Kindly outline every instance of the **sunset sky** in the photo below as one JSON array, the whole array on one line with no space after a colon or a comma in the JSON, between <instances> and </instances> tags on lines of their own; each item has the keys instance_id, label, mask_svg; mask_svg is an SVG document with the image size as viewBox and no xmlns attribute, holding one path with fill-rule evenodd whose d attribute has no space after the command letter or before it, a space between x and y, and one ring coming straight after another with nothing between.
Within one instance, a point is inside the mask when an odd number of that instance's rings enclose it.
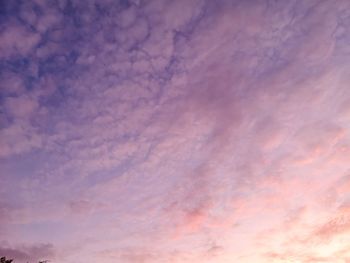
<instances>
[{"instance_id":1,"label":"sunset sky","mask_svg":"<svg viewBox=\"0 0 350 263\"><path fill-rule=\"evenodd\" d=\"M26 0L0 0L0 255L15 259L15 263L32 263L46 259L53 263L319 263L350 263L350 0Z\"/></svg>"}]
</instances>

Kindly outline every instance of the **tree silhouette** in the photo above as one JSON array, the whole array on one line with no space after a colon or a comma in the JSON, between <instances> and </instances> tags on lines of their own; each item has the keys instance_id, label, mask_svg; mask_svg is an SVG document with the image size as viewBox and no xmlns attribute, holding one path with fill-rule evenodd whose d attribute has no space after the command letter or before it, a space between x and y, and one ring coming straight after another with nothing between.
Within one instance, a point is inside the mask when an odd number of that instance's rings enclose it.
<instances>
[{"instance_id":1,"label":"tree silhouette","mask_svg":"<svg viewBox=\"0 0 350 263\"><path fill-rule=\"evenodd\" d=\"M6 259L6 257L1 257L0 259L0 263L12 263L13 261L13 259ZM48 263L49 261L50 260L46 260L42 261L37 262L39 263Z\"/></svg>"},{"instance_id":2,"label":"tree silhouette","mask_svg":"<svg viewBox=\"0 0 350 263\"><path fill-rule=\"evenodd\" d=\"M0 259L0 263L9 263L13 262L13 259L6 259L6 257L1 257Z\"/></svg>"}]
</instances>

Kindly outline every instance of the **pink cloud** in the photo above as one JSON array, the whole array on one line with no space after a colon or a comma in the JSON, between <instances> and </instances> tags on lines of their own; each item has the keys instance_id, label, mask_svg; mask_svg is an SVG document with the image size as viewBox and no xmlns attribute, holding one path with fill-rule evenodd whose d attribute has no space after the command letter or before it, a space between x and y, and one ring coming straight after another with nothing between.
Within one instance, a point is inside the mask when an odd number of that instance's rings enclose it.
<instances>
[{"instance_id":1,"label":"pink cloud","mask_svg":"<svg viewBox=\"0 0 350 263\"><path fill-rule=\"evenodd\" d=\"M5 105L5 106L9 113L10 114L17 118L28 118L32 116L34 112L38 109L39 106L37 101L35 98L31 98L23 96L21 97L11 98L11 97L6 100Z\"/></svg>"},{"instance_id":2,"label":"pink cloud","mask_svg":"<svg viewBox=\"0 0 350 263\"><path fill-rule=\"evenodd\" d=\"M36 33L33 33L26 29L26 28L16 24L13 24L8 26L7 30L3 30L0 36L2 40L0 46L0 57L5 58L9 57L18 53L22 55L27 55L34 47L40 40L40 35Z\"/></svg>"},{"instance_id":3,"label":"pink cloud","mask_svg":"<svg viewBox=\"0 0 350 263\"><path fill-rule=\"evenodd\" d=\"M0 135L1 138L0 143L1 145L0 156L4 157L13 155L14 154L24 153L29 151L35 148L40 148L42 145L42 138L33 127L26 122L18 121L10 126L1 130Z\"/></svg>"}]
</instances>

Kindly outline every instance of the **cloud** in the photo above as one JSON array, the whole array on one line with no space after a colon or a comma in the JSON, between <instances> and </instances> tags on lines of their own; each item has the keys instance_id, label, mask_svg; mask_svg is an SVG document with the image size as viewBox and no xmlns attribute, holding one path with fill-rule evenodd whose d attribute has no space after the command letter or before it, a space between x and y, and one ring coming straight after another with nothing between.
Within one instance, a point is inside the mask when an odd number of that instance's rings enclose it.
<instances>
[{"instance_id":1,"label":"cloud","mask_svg":"<svg viewBox=\"0 0 350 263\"><path fill-rule=\"evenodd\" d=\"M21 260L29 256L33 261L55 252L61 260L92 262L103 258L104 262L257 262L284 261L289 258L305 262L331 261L336 256L344 260L348 257L338 239L348 232L347 208L349 139L348 40L348 2L290 1L158 1L108 1L34 1L3 3L0 27L0 75L1 95L0 132L1 200L0 211L5 240L14 245L21 236L28 246L2 246ZM54 245L36 245L36 236L41 236L42 242ZM331 249L322 253L326 241L331 242ZM316 245L304 252L306 243ZM313 234L318 237L316 241L309 236ZM56 237L48 228L57 231Z\"/></svg>"},{"instance_id":2,"label":"cloud","mask_svg":"<svg viewBox=\"0 0 350 263\"><path fill-rule=\"evenodd\" d=\"M34 111L38 108L38 103L34 99L23 97L18 97L14 98L8 98L5 103L5 106L9 113L10 114L11 114L15 117L21 118L25 118L32 115Z\"/></svg>"},{"instance_id":3,"label":"cloud","mask_svg":"<svg viewBox=\"0 0 350 263\"><path fill-rule=\"evenodd\" d=\"M1 136L0 142L1 146L0 157L7 157L16 154L25 153L33 149L42 147L42 139L36 128L32 127L28 122L20 121L14 123L10 126L1 130L0 132Z\"/></svg>"},{"instance_id":4,"label":"cloud","mask_svg":"<svg viewBox=\"0 0 350 263\"><path fill-rule=\"evenodd\" d=\"M315 233L319 238L326 239L339 234L345 234L350 231L350 220L344 216L343 216L338 218L332 219L319 228Z\"/></svg>"},{"instance_id":5,"label":"cloud","mask_svg":"<svg viewBox=\"0 0 350 263\"><path fill-rule=\"evenodd\" d=\"M8 24L7 28L3 29L0 36L2 40L0 46L0 55L2 59L17 55L27 55L35 46L35 45L39 43L40 39L39 34L32 32L24 27L16 23Z\"/></svg>"},{"instance_id":6,"label":"cloud","mask_svg":"<svg viewBox=\"0 0 350 263\"><path fill-rule=\"evenodd\" d=\"M152 253L144 252L140 249L126 249L122 251L112 252L114 251L106 251L102 252L103 256L108 258L108 257L130 263L137 262L144 262L142 263L149 262L154 262L155 260L159 260L158 256Z\"/></svg>"}]
</instances>

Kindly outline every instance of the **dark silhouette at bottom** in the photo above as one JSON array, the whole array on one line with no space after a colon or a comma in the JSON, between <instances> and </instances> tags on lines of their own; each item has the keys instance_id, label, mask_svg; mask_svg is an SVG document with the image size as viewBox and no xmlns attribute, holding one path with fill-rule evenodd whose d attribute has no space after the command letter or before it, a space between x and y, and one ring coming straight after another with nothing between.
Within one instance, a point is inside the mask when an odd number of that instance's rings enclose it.
<instances>
[{"instance_id":1,"label":"dark silhouette at bottom","mask_svg":"<svg viewBox=\"0 0 350 263\"><path fill-rule=\"evenodd\" d=\"M12 263L13 261L13 259L6 259L6 257L1 257L0 259L0 263ZM46 263L50 262L47 260L43 260L45 261L40 261L37 263Z\"/></svg>"}]
</instances>

